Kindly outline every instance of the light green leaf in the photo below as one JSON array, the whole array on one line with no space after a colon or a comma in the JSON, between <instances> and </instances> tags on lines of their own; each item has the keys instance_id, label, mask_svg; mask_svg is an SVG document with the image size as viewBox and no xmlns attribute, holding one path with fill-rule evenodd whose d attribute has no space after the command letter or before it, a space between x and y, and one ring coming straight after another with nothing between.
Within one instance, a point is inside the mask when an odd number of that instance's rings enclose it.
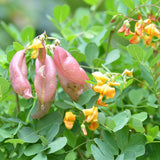
<instances>
[{"instance_id":1,"label":"light green leaf","mask_svg":"<svg viewBox=\"0 0 160 160\"><path fill-rule=\"evenodd\" d=\"M147 119L147 112L142 112L132 115L132 118L137 119L141 121L143 121Z\"/></svg>"},{"instance_id":2,"label":"light green leaf","mask_svg":"<svg viewBox=\"0 0 160 160\"><path fill-rule=\"evenodd\" d=\"M96 147L96 146L92 144L91 146L91 150L94 158L96 160L109 160L111 159L106 159L105 155L101 154L103 153L97 148L99 147Z\"/></svg>"},{"instance_id":3,"label":"light green leaf","mask_svg":"<svg viewBox=\"0 0 160 160\"><path fill-rule=\"evenodd\" d=\"M113 117L114 122L115 120L116 125L114 129L112 130L115 132L123 128L128 122L130 120L131 114L129 110L125 110L127 111L124 111L120 113L119 113Z\"/></svg>"},{"instance_id":4,"label":"light green leaf","mask_svg":"<svg viewBox=\"0 0 160 160\"><path fill-rule=\"evenodd\" d=\"M131 56L137 60L137 61L142 62L144 53L143 54L143 50L139 45L135 44L130 44L127 48L127 49Z\"/></svg>"},{"instance_id":5,"label":"light green leaf","mask_svg":"<svg viewBox=\"0 0 160 160\"><path fill-rule=\"evenodd\" d=\"M72 151L70 152L66 155L65 160L76 160L77 154L76 156L76 152Z\"/></svg>"},{"instance_id":6,"label":"light green leaf","mask_svg":"<svg viewBox=\"0 0 160 160\"><path fill-rule=\"evenodd\" d=\"M83 1L90 5L96 5L98 1L96 0L85 0Z\"/></svg>"},{"instance_id":7,"label":"light green leaf","mask_svg":"<svg viewBox=\"0 0 160 160\"><path fill-rule=\"evenodd\" d=\"M86 61L88 64L92 66L93 65L92 61L96 58L97 58L99 53L98 48L96 44L92 42L88 43L85 49Z\"/></svg>"},{"instance_id":8,"label":"light green leaf","mask_svg":"<svg viewBox=\"0 0 160 160\"><path fill-rule=\"evenodd\" d=\"M39 140L39 136L37 135L33 129L33 128L28 127L24 127L20 129L18 133L18 138L23 140L25 142L30 143L34 143L38 141Z\"/></svg>"},{"instance_id":9,"label":"light green leaf","mask_svg":"<svg viewBox=\"0 0 160 160\"><path fill-rule=\"evenodd\" d=\"M103 66L101 65L105 63L105 60L99 58L95 58L93 61L93 66L96 68Z\"/></svg>"},{"instance_id":10,"label":"light green leaf","mask_svg":"<svg viewBox=\"0 0 160 160\"><path fill-rule=\"evenodd\" d=\"M2 78L0 78L0 98L2 98L2 97L8 90L10 85L8 81L6 79Z\"/></svg>"},{"instance_id":11,"label":"light green leaf","mask_svg":"<svg viewBox=\"0 0 160 160\"><path fill-rule=\"evenodd\" d=\"M25 42L33 40L35 36L35 31L33 27L29 26L25 27L21 33L21 37L24 44Z\"/></svg>"},{"instance_id":12,"label":"light green leaf","mask_svg":"<svg viewBox=\"0 0 160 160\"><path fill-rule=\"evenodd\" d=\"M141 90L137 89L132 89L129 93L128 95L130 100L132 103L132 104L137 105L140 103L143 97L143 94Z\"/></svg>"},{"instance_id":13,"label":"light green leaf","mask_svg":"<svg viewBox=\"0 0 160 160\"><path fill-rule=\"evenodd\" d=\"M151 63L150 64L151 67L153 67L156 63L160 61L160 54L159 54L157 55L156 56L156 57L152 59ZM147 54L148 54L148 53L147 52Z\"/></svg>"},{"instance_id":14,"label":"light green leaf","mask_svg":"<svg viewBox=\"0 0 160 160\"><path fill-rule=\"evenodd\" d=\"M83 30L86 30L87 27L89 22L89 17L86 15L85 14L81 20L80 19L80 24Z\"/></svg>"},{"instance_id":15,"label":"light green leaf","mask_svg":"<svg viewBox=\"0 0 160 160\"><path fill-rule=\"evenodd\" d=\"M66 103L62 101L58 100L59 101L55 101L54 105L58 107L64 109L68 109L73 107L71 106Z\"/></svg>"},{"instance_id":16,"label":"light green leaf","mask_svg":"<svg viewBox=\"0 0 160 160\"><path fill-rule=\"evenodd\" d=\"M48 151L48 155L49 154L53 153L61 149L65 146L67 142L67 138L65 137L60 137L58 138L54 141L48 145L48 149L49 148L51 149Z\"/></svg>"},{"instance_id":17,"label":"light green leaf","mask_svg":"<svg viewBox=\"0 0 160 160\"><path fill-rule=\"evenodd\" d=\"M154 80L151 72L148 68L143 65L140 65L141 69L141 77L145 79L148 84L152 87L154 87Z\"/></svg>"},{"instance_id":18,"label":"light green leaf","mask_svg":"<svg viewBox=\"0 0 160 160\"><path fill-rule=\"evenodd\" d=\"M74 132L72 132L69 130L65 130L63 133L63 134L67 139L67 144L73 148L75 147L76 143L76 138L73 133Z\"/></svg>"},{"instance_id":19,"label":"light green leaf","mask_svg":"<svg viewBox=\"0 0 160 160\"><path fill-rule=\"evenodd\" d=\"M54 8L53 13L54 16L56 20L60 23L62 23L69 15L70 11L70 7L69 6L65 4L66 5L60 6L59 5Z\"/></svg>"},{"instance_id":20,"label":"light green leaf","mask_svg":"<svg viewBox=\"0 0 160 160\"><path fill-rule=\"evenodd\" d=\"M133 9L135 8L134 4L132 0L122 0L123 4L125 5L132 10Z\"/></svg>"},{"instance_id":21,"label":"light green leaf","mask_svg":"<svg viewBox=\"0 0 160 160\"><path fill-rule=\"evenodd\" d=\"M24 150L24 154L27 156L35 155L36 154L40 152L40 150L44 147L40 144L34 144L32 145L31 145Z\"/></svg>"},{"instance_id":22,"label":"light green leaf","mask_svg":"<svg viewBox=\"0 0 160 160\"><path fill-rule=\"evenodd\" d=\"M32 160L47 160L47 156L45 154L41 153L37 154Z\"/></svg>"},{"instance_id":23,"label":"light green leaf","mask_svg":"<svg viewBox=\"0 0 160 160\"><path fill-rule=\"evenodd\" d=\"M105 126L106 124L107 128L114 129L114 128L116 125L116 124L112 117L107 117L105 122Z\"/></svg>"},{"instance_id":24,"label":"light green leaf","mask_svg":"<svg viewBox=\"0 0 160 160\"><path fill-rule=\"evenodd\" d=\"M84 91L80 96L78 100L78 104L83 105L89 101L95 94L95 92L91 89L87 89L89 90Z\"/></svg>"},{"instance_id":25,"label":"light green leaf","mask_svg":"<svg viewBox=\"0 0 160 160\"><path fill-rule=\"evenodd\" d=\"M83 61L84 62L86 58L84 54L80 53L80 52L75 50L74 52L73 50L70 52L73 57L78 61L76 62L82 62Z\"/></svg>"},{"instance_id":26,"label":"light green leaf","mask_svg":"<svg viewBox=\"0 0 160 160\"><path fill-rule=\"evenodd\" d=\"M110 52L108 54L106 58L106 62L105 65L109 64L115 61L120 58L120 51L117 49L115 49Z\"/></svg>"},{"instance_id":27,"label":"light green leaf","mask_svg":"<svg viewBox=\"0 0 160 160\"><path fill-rule=\"evenodd\" d=\"M17 42L13 42L13 48L17 51L25 49L24 48L21 44Z\"/></svg>"},{"instance_id":28,"label":"light green leaf","mask_svg":"<svg viewBox=\"0 0 160 160\"><path fill-rule=\"evenodd\" d=\"M10 143L13 144L14 148L16 148L16 145L19 144L23 144L25 142L23 140L19 139L8 139L4 142L6 143Z\"/></svg>"},{"instance_id":29,"label":"light green leaf","mask_svg":"<svg viewBox=\"0 0 160 160\"><path fill-rule=\"evenodd\" d=\"M147 134L151 136L152 136L153 139L156 138L157 134L158 135L159 130L159 126L154 126L153 128L147 129Z\"/></svg>"}]
</instances>

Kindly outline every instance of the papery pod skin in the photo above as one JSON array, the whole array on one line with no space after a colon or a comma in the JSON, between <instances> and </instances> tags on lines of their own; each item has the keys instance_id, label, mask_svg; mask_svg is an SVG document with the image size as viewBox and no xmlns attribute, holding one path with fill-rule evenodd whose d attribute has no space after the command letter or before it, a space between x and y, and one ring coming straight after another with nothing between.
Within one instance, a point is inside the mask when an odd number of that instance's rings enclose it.
<instances>
[{"instance_id":1,"label":"papery pod skin","mask_svg":"<svg viewBox=\"0 0 160 160\"><path fill-rule=\"evenodd\" d=\"M19 51L14 55L12 59L9 67L10 77L13 88L17 94L18 94L24 97L24 98L28 99L33 97L31 91L31 87L29 81L27 79L27 68L25 54L25 50L21 50Z\"/></svg>"},{"instance_id":2,"label":"papery pod skin","mask_svg":"<svg viewBox=\"0 0 160 160\"><path fill-rule=\"evenodd\" d=\"M37 93L38 101L37 106L37 110L32 116L33 119L38 119L44 116L48 111L49 110L52 103L54 99L56 92L57 81L56 80L56 69L53 60L50 56L46 55L46 60L45 58L44 63L40 63L42 62L38 60L40 59L36 59L36 74L34 83L36 92Z\"/></svg>"},{"instance_id":3,"label":"papery pod skin","mask_svg":"<svg viewBox=\"0 0 160 160\"><path fill-rule=\"evenodd\" d=\"M65 78L59 73L58 74L59 81L63 89L71 98L73 100L76 102L77 102L80 95L86 90L91 88L91 85L86 83L87 84L80 84L70 81Z\"/></svg>"},{"instance_id":4,"label":"papery pod skin","mask_svg":"<svg viewBox=\"0 0 160 160\"><path fill-rule=\"evenodd\" d=\"M46 50L45 49L44 43L41 44L44 46L44 48L39 48L38 51L38 58L41 63L45 63L44 62L46 58Z\"/></svg>"},{"instance_id":5,"label":"papery pod skin","mask_svg":"<svg viewBox=\"0 0 160 160\"><path fill-rule=\"evenodd\" d=\"M64 77L68 80L75 83L81 84L83 84L81 85L86 84L85 80L89 80L89 79L85 71L80 67L78 63L72 56L72 55L59 46L56 46L54 50L54 61L58 72Z\"/></svg>"},{"instance_id":6,"label":"papery pod skin","mask_svg":"<svg viewBox=\"0 0 160 160\"><path fill-rule=\"evenodd\" d=\"M50 100L56 92L57 81L56 80L56 68L54 64L53 59L48 55L46 55L46 59L45 59L44 63L42 63L38 60L40 59L36 59L36 65L35 63L36 69L36 74L34 82L35 88L37 95L38 98L42 104L44 104L50 101Z\"/></svg>"}]
</instances>

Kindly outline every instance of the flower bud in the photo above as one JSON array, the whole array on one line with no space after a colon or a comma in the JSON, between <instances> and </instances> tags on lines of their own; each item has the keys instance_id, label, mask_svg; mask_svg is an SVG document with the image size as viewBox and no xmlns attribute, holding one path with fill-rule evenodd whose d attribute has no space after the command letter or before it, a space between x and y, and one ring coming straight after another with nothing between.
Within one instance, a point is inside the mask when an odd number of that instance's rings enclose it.
<instances>
[{"instance_id":1,"label":"flower bud","mask_svg":"<svg viewBox=\"0 0 160 160\"><path fill-rule=\"evenodd\" d=\"M22 96L27 99L31 98L32 96L33 98L31 91L31 87L29 81L27 79L27 68L25 54L25 50L21 50L19 51L14 55L12 59L9 67L10 77L13 88L17 94L18 94Z\"/></svg>"},{"instance_id":2,"label":"flower bud","mask_svg":"<svg viewBox=\"0 0 160 160\"><path fill-rule=\"evenodd\" d=\"M117 17L117 15L114 15L111 20L110 22L113 23L116 21Z\"/></svg>"}]
</instances>

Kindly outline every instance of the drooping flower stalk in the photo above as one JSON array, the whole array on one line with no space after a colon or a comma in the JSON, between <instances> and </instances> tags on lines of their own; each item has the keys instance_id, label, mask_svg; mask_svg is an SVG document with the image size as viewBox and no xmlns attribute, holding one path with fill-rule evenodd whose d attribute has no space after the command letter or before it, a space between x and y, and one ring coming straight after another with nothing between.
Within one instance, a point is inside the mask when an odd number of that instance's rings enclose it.
<instances>
[{"instance_id":1,"label":"drooping flower stalk","mask_svg":"<svg viewBox=\"0 0 160 160\"><path fill-rule=\"evenodd\" d=\"M29 81L27 79L27 68L25 54L25 50L21 50L19 51L14 55L12 59L9 67L10 77L13 88L17 94L18 94L24 97L24 98L28 99L33 97L31 91L31 87Z\"/></svg>"}]
</instances>

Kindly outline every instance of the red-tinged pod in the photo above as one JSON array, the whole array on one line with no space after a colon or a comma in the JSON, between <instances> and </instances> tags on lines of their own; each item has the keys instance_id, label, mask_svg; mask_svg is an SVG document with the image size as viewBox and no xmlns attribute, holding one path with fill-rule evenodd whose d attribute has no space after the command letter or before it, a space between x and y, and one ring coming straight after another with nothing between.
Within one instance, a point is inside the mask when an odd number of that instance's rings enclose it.
<instances>
[{"instance_id":1,"label":"red-tinged pod","mask_svg":"<svg viewBox=\"0 0 160 160\"><path fill-rule=\"evenodd\" d=\"M85 71L79 66L78 62L74 59L72 55L59 46L56 46L54 52L54 61L58 72L64 77L68 80L75 83L81 84L83 84L81 85L86 84L85 80L89 80L89 79Z\"/></svg>"},{"instance_id":2,"label":"red-tinged pod","mask_svg":"<svg viewBox=\"0 0 160 160\"><path fill-rule=\"evenodd\" d=\"M53 98L50 99L50 101L44 104L41 103L39 99L38 98L37 104L37 108L36 112L32 115L30 116L34 119L39 119L43 117L45 115L46 115L49 110L54 99L54 95Z\"/></svg>"},{"instance_id":3,"label":"red-tinged pod","mask_svg":"<svg viewBox=\"0 0 160 160\"><path fill-rule=\"evenodd\" d=\"M31 87L29 81L27 79L27 68L25 54L25 50L21 50L19 51L14 55L12 59L9 67L10 77L13 88L17 94L18 94L24 97L24 98L28 99L33 97L31 91Z\"/></svg>"},{"instance_id":4,"label":"red-tinged pod","mask_svg":"<svg viewBox=\"0 0 160 160\"><path fill-rule=\"evenodd\" d=\"M43 48L39 48L38 51L38 58L41 63L44 63L46 58L46 50L44 44L43 42L42 45L43 46L44 46Z\"/></svg>"},{"instance_id":5,"label":"red-tinged pod","mask_svg":"<svg viewBox=\"0 0 160 160\"><path fill-rule=\"evenodd\" d=\"M38 98L41 103L42 104L44 105L51 100L54 96L56 92L57 81L56 80L56 68L54 64L53 59L48 55L47 54L44 63L42 63L38 60L40 59L36 59L36 74L34 82L35 88L37 95Z\"/></svg>"},{"instance_id":6,"label":"red-tinged pod","mask_svg":"<svg viewBox=\"0 0 160 160\"><path fill-rule=\"evenodd\" d=\"M91 89L91 85L86 83L87 84L79 84L68 80L59 73L58 74L59 81L63 89L71 98L73 100L77 102L79 97L85 90L90 89Z\"/></svg>"}]
</instances>

